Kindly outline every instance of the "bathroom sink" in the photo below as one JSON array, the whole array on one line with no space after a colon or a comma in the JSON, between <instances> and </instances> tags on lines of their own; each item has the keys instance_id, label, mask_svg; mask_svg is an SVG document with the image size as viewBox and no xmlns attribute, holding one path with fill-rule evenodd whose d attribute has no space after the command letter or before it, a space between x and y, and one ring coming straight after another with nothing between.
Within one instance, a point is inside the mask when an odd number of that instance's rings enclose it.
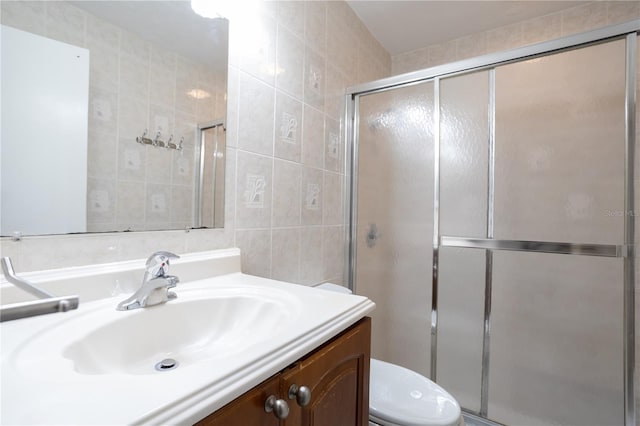
<instances>
[{"instance_id":1,"label":"bathroom sink","mask_svg":"<svg viewBox=\"0 0 640 426\"><path fill-rule=\"evenodd\" d=\"M210 362L222 360L252 349L277 336L279 330L285 330L280 326L300 314L299 301L288 293L271 289L234 287L218 288L214 291L198 290L180 292L180 298L164 304L133 311L116 311L113 301L84 315L79 315L39 334L15 353L17 364L28 368L29 372L37 374L42 369L72 370L80 375L147 374L170 374L174 370L187 368L203 360ZM46 362L37 362L46 358Z\"/></svg>"},{"instance_id":2,"label":"bathroom sink","mask_svg":"<svg viewBox=\"0 0 640 426\"><path fill-rule=\"evenodd\" d=\"M239 249L186 254L172 266L172 272L182 280L175 290L177 298L165 303L140 309L117 311L116 306L131 294L123 283L133 283L141 277L140 261L88 266L79 271L75 268L46 271L36 277L55 293L80 294L81 304L77 310L0 323L0 389L0 424L193 424L296 361L368 314L375 305L364 297L327 292L241 273ZM175 360L177 367L155 369L156 364L168 358ZM92 300L98 282L103 297ZM173 367L173 360L163 365Z\"/></svg>"},{"instance_id":3,"label":"bathroom sink","mask_svg":"<svg viewBox=\"0 0 640 426\"><path fill-rule=\"evenodd\" d=\"M125 315L92 331L65 348L63 356L72 361L75 371L84 374L110 374L114 373L137 374L150 374L186 366L203 359L218 359L231 356L261 343L278 330L278 325L290 318L290 312L281 300L250 295L218 295L205 299L173 302L141 310L132 315ZM165 359L177 360L174 368L168 363L156 370L155 365Z\"/></svg>"}]
</instances>

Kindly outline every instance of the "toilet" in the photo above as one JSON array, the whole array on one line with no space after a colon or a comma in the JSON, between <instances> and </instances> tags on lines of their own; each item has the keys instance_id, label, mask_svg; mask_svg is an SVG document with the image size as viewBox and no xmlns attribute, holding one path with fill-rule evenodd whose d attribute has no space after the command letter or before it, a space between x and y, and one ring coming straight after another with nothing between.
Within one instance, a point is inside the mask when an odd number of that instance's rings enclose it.
<instances>
[{"instance_id":1,"label":"toilet","mask_svg":"<svg viewBox=\"0 0 640 426\"><path fill-rule=\"evenodd\" d=\"M464 421L461 414L461 408L455 398L435 383L416 372L400 366L372 358L370 364L369 426L464 426ZM315 287L324 290L345 293L352 293L349 289L339 285L327 283Z\"/></svg>"}]
</instances>

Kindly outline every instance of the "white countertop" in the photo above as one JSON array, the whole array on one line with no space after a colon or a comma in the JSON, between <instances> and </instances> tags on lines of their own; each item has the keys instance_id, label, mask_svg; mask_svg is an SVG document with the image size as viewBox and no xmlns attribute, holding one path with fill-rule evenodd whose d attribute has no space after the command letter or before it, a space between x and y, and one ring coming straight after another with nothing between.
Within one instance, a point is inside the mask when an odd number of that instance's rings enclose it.
<instances>
[{"instance_id":1,"label":"white countertop","mask_svg":"<svg viewBox=\"0 0 640 426\"><path fill-rule=\"evenodd\" d=\"M68 359L57 349L91 332L102 322L143 314L146 309L161 310L175 301L149 308L124 312L114 310L117 303L124 298L120 295L80 304L79 310L0 323L1 354L0 423L5 424L179 424L194 423L236 398L358 321L374 309L375 305L367 298L320 290L233 272L227 274L180 284L175 290L179 301L197 300L203 293L220 292L250 292L254 289L268 290L300 302L266 340L242 352L185 363L174 370L160 372L153 370L143 374L122 373L94 374L80 373ZM137 345L123 338L120 345ZM69 324L75 324L68 337ZM180 330L166 330L170 333Z\"/></svg>"}]
</instances>

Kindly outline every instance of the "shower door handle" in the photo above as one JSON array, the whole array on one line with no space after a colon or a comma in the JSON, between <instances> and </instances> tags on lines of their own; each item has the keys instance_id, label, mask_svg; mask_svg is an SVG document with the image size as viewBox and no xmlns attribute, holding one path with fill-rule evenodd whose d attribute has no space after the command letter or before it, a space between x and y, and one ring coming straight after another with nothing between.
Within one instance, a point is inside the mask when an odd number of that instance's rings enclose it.
<instances>
[{"instance_id":1,"label":"shower door handle","mask_svg":"<svg viewBox=\"0 0 640 426\"><path fill-rule=\"evenodd\" d=\"M377 225L375 223L371 223L373 224L370 224L369 230L366 236L366 242L368 247L370 248L374 247L377 243L378 239L381 238L382 234L378 231Z\"/></svg>"}]
</instances>

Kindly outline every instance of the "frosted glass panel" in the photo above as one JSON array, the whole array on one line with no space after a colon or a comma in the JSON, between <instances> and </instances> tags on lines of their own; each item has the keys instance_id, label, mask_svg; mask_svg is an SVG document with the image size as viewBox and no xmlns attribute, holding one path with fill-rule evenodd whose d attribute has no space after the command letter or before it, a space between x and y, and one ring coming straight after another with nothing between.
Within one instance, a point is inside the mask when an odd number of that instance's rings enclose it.
<instances>
[{"instance_id":1,"label":"frosted glass panel","mask_svg":"<svg viewBox=\"0 0 640 426\"><path fill-rule=\"evenodd\" d=\"M523 425L589 425L598 426L623 424L622 313L622 259L561 255L502 252L494 252L489 405L489 417L504 424Z\"/></svg>"},{"instance_id":2,"label":"frosted glass panel","mask_svg":"<svg viewBox=\"0 0 640 426\"><path fill-rule=\"evenodd\" d=\"M441 215L440 226L442 235L486 238L486 226L489 142L489 80L488 71L484 71L442 80L440 84L440 108L441 112L440 145L440 211Z\"/></svg>"},{"instance_id":3,"label":"frosted glass panel","mask_svg":"<svg viewBox=\"0 0 640 426\"><path fill-rule=\"evenodd\" d=\"M377 358L405 366L428 376L430 359L429 350L433 224L433 84L429 82L415 86L364 96L360 99L357 240L357 272L356 292L372 299L378 305L372 316L372 355ZM372 237L371 245L366 242L369 233Z\"/></svg>"},{"instance_id":4,"label":"frosted glass panel","mask_svg":"<svg viewBox=\"0 0 640 426\"><path fill-rule=\"evenodd\" d=\"M584 243L620 244L623 240L623 203L625 76L625 42L621 40L499 67L496 71L496 134L495 237L502 239L560 241Z\"/></svg>"},{"instance_id":5,"label":"frosted glass panel","mask_svg":"<svg viewBox=\"0 0 640 426\"><path fill-rule=\"evenodd\" d=\"M437 382L455 397L462 406L479 412L482 368L482 359L486 255L484 250L461 249L444 247L440 249L438 300L438 345Z\"/></svg>"}]
</instances>

